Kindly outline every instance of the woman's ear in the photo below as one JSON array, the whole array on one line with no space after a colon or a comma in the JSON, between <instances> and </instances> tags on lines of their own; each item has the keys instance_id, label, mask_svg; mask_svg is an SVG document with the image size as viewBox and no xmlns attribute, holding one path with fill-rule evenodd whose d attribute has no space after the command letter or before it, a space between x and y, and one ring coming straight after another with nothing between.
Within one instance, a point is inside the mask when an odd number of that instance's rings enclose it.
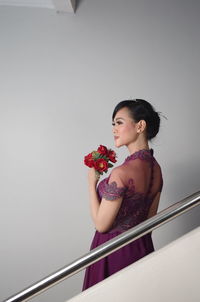
<instances>
[{"instance_id":1,"label":"woman's ear","mask_svg":"<svg viewBox=\"0 0 200 302\"><path fill-rule=\"evenodd\" d=\"M140 120L137 124L137 133L139 133L143 132L146 128L146 121L144 120Z\"/></svg>"}]
</instances>

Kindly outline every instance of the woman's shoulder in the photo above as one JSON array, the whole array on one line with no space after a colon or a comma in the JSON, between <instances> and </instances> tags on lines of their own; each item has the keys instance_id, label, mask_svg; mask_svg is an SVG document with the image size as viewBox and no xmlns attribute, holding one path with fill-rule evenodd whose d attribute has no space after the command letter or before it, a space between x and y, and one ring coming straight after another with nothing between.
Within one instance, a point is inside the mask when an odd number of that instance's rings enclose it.
<instances>
[{"instance_id":1,"label":"woman's shoulder","mask_svg":"<svg viewBox=\"0 0 200 302\"><path fill-rule=\"evenodd\" d=\"M109 179L111 177L112 179L117 178L123 179L121 180L127 179L127 177L131 172L131 174L135 171L136 171L137 168L130 167L127 165L122 164L120 165L119 165L113 168L110 174L110 175Z\"/></svg>"},{"instance_id":2,"label":"woman's shoulder","mask_svg":"<svg viewBox=\"0 0 200 302\"><path fill-rule=\"evenodd\" d=\"M125 174L127 169L126 168L122 163L121 165L119 165L113 168L111 172L112 175L121 175Z\"/></svg>"},{"instance_id":3,"label":"woman's shoulder","mask_svg":"<svg viewBox=\"0 0 200 302\"><path fill-rule=\"evenodd\" d=\"M162 170L161 166L155 157L153 157L153 162L154 166L156 166L159 171L162 172Z\"/></svg>"}]
</instances>

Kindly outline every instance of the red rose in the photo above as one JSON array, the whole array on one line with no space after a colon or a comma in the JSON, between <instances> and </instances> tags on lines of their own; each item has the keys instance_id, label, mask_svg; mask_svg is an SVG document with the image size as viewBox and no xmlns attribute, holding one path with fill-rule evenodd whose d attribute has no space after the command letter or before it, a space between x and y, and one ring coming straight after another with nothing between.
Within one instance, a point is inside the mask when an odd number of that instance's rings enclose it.
<instances>
[{"instance_id":1,"label":"red rose","mask_svg":"<svg viewBox=\"0 0 200 302\"><path fill-rule=\"evenodd\" d=\"M97 151L98 152L103 155L107 155L108 151L106 147L102 145L100 145Z\"/></svg>"},{"instance_id":2,"label":"red rose","mask_svg":"<svg viewBox=\"0 0 200 302\"><path fill-rule=\"evenodd\" d=\"M95 162L95 169L100 172L104 172L105 170L105 173L108 169L108 163L105 159L101 158L99 160L98 158Z\"/></svg>"},{"instance_id":3,"label":"red rose","mask_svg":"<svg viewBox=\"0 0 200 302\"><path fill-rule=\"evenodd\" d=\"M108 153L108 157L111 162L115 163L117 160L116 159L116 155L115 151L111 150L109 150Z\"/></svg>"},{"instance_id":4,"label":"red rose","mask_svg":"<svg viewBox=\"0 0 200 302\"><path fill-rule=\"evenodd\" d=\"M108 149L107 147L103 145L99 145L97 151L93 151L84 157L84 161L85 165L91 168L94 167L96 171L97 174L103 174L103 172L107 172L109 167L110 168L114 166L113 165L112 163L114 163L117 161L116 158L117 157L115 151L111 150L113 149Z\"/></svg>"},{"instance_id":5,"label":"red rose","mask_svg":"<svg viewBox=\"0 0 200 302\"><path fill-rule=\"evenodd\" d=\"M92 167L94 167L94 163L95 163L92 156L92 153L88 154L88 155L84 157L84 161L85 165L86 165L91 168Z\"/></svg>"}]
</instances>

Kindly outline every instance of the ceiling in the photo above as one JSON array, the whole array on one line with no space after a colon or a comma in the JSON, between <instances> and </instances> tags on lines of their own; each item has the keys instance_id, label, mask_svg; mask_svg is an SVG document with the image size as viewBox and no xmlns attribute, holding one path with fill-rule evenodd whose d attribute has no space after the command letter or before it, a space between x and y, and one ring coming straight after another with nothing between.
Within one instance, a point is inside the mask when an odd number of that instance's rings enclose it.
<instances>
[{"instance_id":1,"label":"ceiling","mask_svg":"<svg viewBox=\"0 0 200 302\"><path fill-rule=\"evenodd\" d=\"M76 4L76 0L0 0L0 6L10 6L27 7L31 7L44 8L53 9L59 12L70 12L74 13L75 12Z\"/></svg>"}]
</instances>

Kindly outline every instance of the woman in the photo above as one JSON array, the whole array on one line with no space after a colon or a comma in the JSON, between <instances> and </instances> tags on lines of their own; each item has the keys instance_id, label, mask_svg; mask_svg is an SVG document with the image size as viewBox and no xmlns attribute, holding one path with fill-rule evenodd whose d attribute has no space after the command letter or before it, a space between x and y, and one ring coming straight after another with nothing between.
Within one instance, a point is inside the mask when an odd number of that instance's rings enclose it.
<instances>
[{"instance_id":1,"label":"woman","mask_svg":"<svg viewBox=\"0 0 200 302\"><path fill-rule=\"evenodd\" d=\"M155 137L159 130L160 124L160 118L158 114L150 103L144 100L138 99L134 100L121 101L115 108L112 117L113 123L113 133L116 147L126 146L130 154L120 166L114 168L111 172L109 176L101 181L96 189L98 180L96 176L94 168L90 168L88 174L89 193L91 214L96 230L96 232L92 242L91 249L96 247L115 237L156 214L159 202L163 184L162 173L160 166L153 155L153 149L149 148L148 141ZM142 237L89 266L86 270L83 288L84 290L109 276L155 250L154 249L150 232Z\"/></svg>"}]
</instances>

